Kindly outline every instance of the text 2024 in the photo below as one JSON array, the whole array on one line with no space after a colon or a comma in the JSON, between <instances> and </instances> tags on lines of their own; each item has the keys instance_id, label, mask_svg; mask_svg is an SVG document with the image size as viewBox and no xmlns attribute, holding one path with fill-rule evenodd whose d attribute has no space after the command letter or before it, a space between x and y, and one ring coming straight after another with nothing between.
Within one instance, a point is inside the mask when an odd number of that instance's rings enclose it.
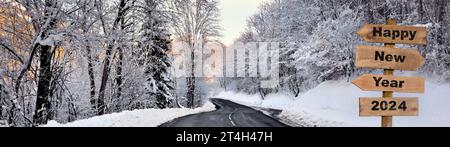
<instances>
[{"instance_id":1,"label":"text 2024","mask_svg":"<svg viewBox=\"0 0 450 147\"><path fill-rule=\"evenodd\" d=\"M407 109L407 103L404 101L403 101L398 105L397 101L373 101L372 104L373 105L372 110L375 111L394 111L401 110L406 111Z\"/></svg>"}]
</instances>

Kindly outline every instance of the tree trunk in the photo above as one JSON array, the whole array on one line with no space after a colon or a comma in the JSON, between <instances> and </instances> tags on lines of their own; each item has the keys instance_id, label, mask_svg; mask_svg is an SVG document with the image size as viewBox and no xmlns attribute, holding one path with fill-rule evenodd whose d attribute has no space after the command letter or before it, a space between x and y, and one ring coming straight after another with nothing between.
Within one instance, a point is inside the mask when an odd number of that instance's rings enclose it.
<instances>
[{"instance_id":1,"label":"tree trunk","mask_svg":"<svg viewBox=\"0 0 450 147\"><path fill-rule=\"evenodd\" d=\"M117 48L118 52L118 62L116 66L116 83L118 87L117 88L117 98L119 101L122 95L122 90L123 78L122 74L123 68L123 57L124 59L123 48L121 47L119 47ZM126 24L125 19L122 18L120 21L120 28L122 31L126 29Z\"/></svg>"},{"instance_id":2,"label":"tree trunk","mask_svg":"<svg viewBox=\"0 0 450 147\"><path fill-rule=\"evenodd\" d=\"M96 91L95 78L93 62L91 45L88 43L90 42L87 38L85 41L85 46L87 54L88 70L89 79L90 85L90 101L93 112L97 110L97 101L95 95L96 95ZM83 17L82 24L83 32L84 34L88 34L90 29L87 25L87 16L86 16L89 12L88 8L87 7L89 2L85 1L84 2L82 7Z\"/></svg>"},{"instance_id":3,"label":"tree trunk","mask_svg":"<svg viewBox=\"0 0 450 147\"><path fill-rule=\"evenodd\" d=\"M365 6L366 18L368 23L374 23L374 16L373 11L374 11L372 7L371 9L372 4L371 6L372 2L373 4L372 0L364 0L363 3Z\"/></svg>"},{"instance_id":4,"label":"tree trunk","mask_svg":"<svg viewBox=\"0 0 450 147\"><path fill-rule=\"evenodd\" d=\"M195 76L195 49L196 48L192 47L191 55L190 59L191 65L189 73L190 74L188 78L187 76L187 85L188 89L187 93L188 105L189 108L194 108L195 106L195 101L194 103L195 97L195 85L196 81Z\"/></svg>"},{"instance_id":5,"label":"tree trunk","mask_svg":"<svg viewBox=\"0 0 450 147\"><path fill-rule=\"evenodd\" d=\"M36 45L40 50L39 62L40 60L39 70L37 90L37 95L36 99L35 112L33 116L33 125L38 126L36 125L46 124L49 119L51 119L52 114L51 110L50 91L50 87L53 74L51 70L52 46L37 44ZM49 21L49 24L47 28L40 28L46 30L39 36L43 40L47 39L49 30L53 29L56 25L56 19L52 17L52 11L56 11L57 1L49 0L45 0L45 7L49 9L44 11L46 17L43 21Z\"/></svg>"},{"instance_id":6,"label":"tree trunk","mask_svg":"<svg viewBox=\"0 0 450 147\"><path fill-rule=\"evenodd\" d=\"M51 62L51 46L42 46L41 44L40 49L40 62L38 84L37 95L35 113L33 117L34 125L37 125L46 124L48 120L51 115L50 114L51 103L49 99L50 91L49 86L50 88L50 83L52 79Z\"/></svg>"},{"instance_id":7,"label":"tree trunk","mask_svg":"<svg viewBox=\"0 0 450 147\"><path fill-rule=\"evenodd\" d=\"M99 92L99 96L97 102L97 115L101 115L105 114L105 107L106 109L105 102L105 92L110 73L110 60L112 52L113 46L114 45L109 45L106 51L105 59L104 64L102 75L101 83Z\"/></svg>"},{"instance_id":8,"label":"tree trunk","mask_svg":"<svg viewBox=\"0 0 450 147\"><path fill-rule=\"evenodd\" d=\"M7 100L3 97L3 86L0 82L0 120L3 120L4 119L3 110L2 104L3 106L3 100Z\"/></svg>"},{"instance_id":9,"label":"tree trunk","mask_svg":"<svg viewBox=\"0 0 450 147\"><path fill-rule=\"evenodd\" d=\"M92 108L94 111L97 110L97 102L95 97L96 93L95 78L93 66L93 61L92 57L91 48L88 44L86 47L87 54L88 66L88 72L90 83L90 101ZM87 44L87 41L86 42Z\"/></svg>"},{"instance_id":10,"label":"tree trunk","mask_svg":"<svg viewBox=\"0 0 450 147\"><path fill-rule=\"evenodd\" d=\"M116 75L117 73L116 81L117 87L118 85L117 92L117 99L120 99L122 94L122 90L123 78L122 74L123 66L123 52L122 48L119 47L118 50L118 62L116 68Z\"/></svg>"},{"instance_id":11,"label":"tree trunk","mask_svg":"<svg viewBox=\"0 0 450 147\"><path fill-rule=\"evenodd\" d=\"M438 27L437 37L437 41L439 45L442 45L444 42L443 35L444 37L444 27L446 24L444 22L444 17L446 14L446 12L447 0L437 0L437 6L438 8L436 9L437 21L440 25L439 29Z\"/></svg>"},{"instance_id":12,"label":"tree trunk","mask_svg":"<svg viewBox=\"0 0 450 147\"><path fill-rule=\"evenodd\" d=\"M101 83L100 87L98 100L97 104L97 108L98 110L97 115L101 115L105 114L106 109L105 102L105 92L110 73L111 67L111 56L114 45L116 41L114 38L109 44L107 49L106 52L103 70ZM119 5L118 12L117 16L114 22L111 33L114 34L113 32L116 31L117 28L119 24L124 18L125 17L127 1L123 0L121 0ZM103 33L107 33L106 31Z\"/></svg>"},{"instance_id":13,"label":"tree trunk","mask_svg":"<svg viewBox=\"0 0 450 147\"><path fill-rule=\"evenodd\" d=\"M425 22L424 21L424 18L425 14L423 4L423 0L417 0L417 10L420 24L421 23Z\"/></svg>"},{"instance_id":14,"label":"tree trunk","mask_svg":"<svg viewBox=\"0 0 450 147\"><path fill-rule=\"evenodd\" d=\"M188 89L187 94L188 104L187 104L189 108L194 108L195 104L194 105L195 89L195 77L187 77L187 83Z\"/></svg>"}]
</instances>

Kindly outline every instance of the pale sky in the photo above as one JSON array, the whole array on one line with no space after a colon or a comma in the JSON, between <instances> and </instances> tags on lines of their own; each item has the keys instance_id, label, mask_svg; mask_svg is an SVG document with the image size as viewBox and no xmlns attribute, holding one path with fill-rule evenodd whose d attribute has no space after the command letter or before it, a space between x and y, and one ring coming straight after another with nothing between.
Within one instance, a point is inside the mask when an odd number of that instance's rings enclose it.
<instances>
[{"instance_id":1,"label":"pale sky","mask_svg":"<svg viewBox=\"0 0 450 147\"><path fill-rule=\"evenodd\" d=\"M251 16L257 12L258 8L259 5L268 0L220 0L221 19L220 17L221 22L220 24L223 28L221 40L225 45L230 45L233 41L233 40L238 38L243 31L245 31L247 18Z\"/></svg>"}]
</instances>

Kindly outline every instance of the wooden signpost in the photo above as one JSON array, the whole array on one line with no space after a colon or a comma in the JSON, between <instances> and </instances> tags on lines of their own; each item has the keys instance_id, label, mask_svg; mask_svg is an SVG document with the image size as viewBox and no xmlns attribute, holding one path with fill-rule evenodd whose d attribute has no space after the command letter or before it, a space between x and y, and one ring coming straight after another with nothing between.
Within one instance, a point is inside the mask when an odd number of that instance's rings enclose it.
<instances>
[{"instance_id":1,"label":"wooden signpost","mask_svg":"<svg viewBox=\"0 0 450 147\"><path fill-rule=\"evenodd\" d=\"M421 93L425 93L425 79L418 77L398 77L394 76L394 70L407 70L414 71L419 69L426 61L416 49L401 49L395 48L395 43L405 44L422 45L427 44L427 31L425 27L403 26L397 26L395 19L388 19L387 25L371 24L366 24L356 33L366 41L373 43L385 43L385 47L357 46L356 53L355 67L384 69L384 75L379 75L367 74L355 79L352 83L365 91L383 91L383 98L360 98L360 116L364 117L369 116L382 116L381 127L392 127L392 116L417 116L419 112L418 98L393 98L393 92Z\"/></svg>"},{"instance_id":2,"label":"wooden signpost","mask_svg":"<svg viewBox=\"0 0 450 147\"><path fill-rule=\"evenodd\" d=\"M403 26L392 25L390 24L386 25L382 25L366 24L356 33L363 38L366 42L375 43L394 43L405 44L426 45L427 43L427 30L425 27Z\"/></svg>"},{"instance_id":3,"label":"wooden signpost","mask_svg":"<svg viewBox=\"0 0 450 147\"><path fill-rule=\"evenodd\" d=\"M425 62L425 60L419 52L415 49L405 49L389 48L383 47L361 46L356 46L356 67L371 68L379 69L381 68L399 70L403 70L414 71L419 69Z\"/></svg>"},{"instance_id":4,"label":"wooden signpost","mask_svg":"<svg viewBox=\"0 0 450 147\"><path fill-rule=\"evenodd\" d=\"M395 92L416 93L424 93L425 89L424 88L425 83L425 79L420 77L401 77L385 75L379 75L368 74L361 76L354 80L352 83L357 86L364 91L388 91Z\"/></svg>"},{"instance_id":5,"label":"wooden signpost","mask_svg":"<svg viewBox=\"0 0 450 147\"><path fill-rule=\"evenodd\" d=\"M419 98L360 98L360 116L417 116L419 112L418 99Z\"/></svg>"}]
</instances>

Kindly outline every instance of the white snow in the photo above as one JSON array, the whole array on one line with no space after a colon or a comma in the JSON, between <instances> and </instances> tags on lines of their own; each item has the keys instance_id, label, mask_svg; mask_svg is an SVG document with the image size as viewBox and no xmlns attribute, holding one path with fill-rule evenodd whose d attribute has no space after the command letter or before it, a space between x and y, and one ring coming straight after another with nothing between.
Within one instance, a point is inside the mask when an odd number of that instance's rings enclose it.
<instances>
[{"instance_id":1,"label":"white snow","mask_svg":"<svg viewBox=\"0 0 450 147\"><path fill-rule=\"evenodd\" d=\"M429 28L433 27L433 23L429 23L425 24L416 24L412 26L420 27L424 27Z\"/></svg>"},{"instance_id":2,"label":"white snow","mask_svg":"<svg viewBox=\"0 0 450 147\"><path fill-rule=\"evenodd\" d=\"M195 109L180 108L174 109L149 109L143 110L127 111L119 113L105 115L77 121L71 123L65 124L61 124L55 121L51 121L46 125L41 127L156 127L159 125L177 118L188 115L197 113L213 111L215 107L212 103L208 102L202 107Z\"/></svg>"},{"instance_id":3,"label":"white snow","mask_svg":"<svg viewBox=\"0 0 450 147\"><path fill-rule=\"evenodd\" d=\"M250 95L238 94L230 92L224 92L215 97L223 98L247 105L261 107L279 109L283 110L279 117L292 124L304 126L334 126L379 127L381 121L380 117L359 117L359 97L381 97L382 92L364 92L349 82L345 81L329 81L321 84L315 88L308 91L297 98L284 94L275 94L267 96L263 101L259 95ZM426 86L426 90L425 94L404 94L396 93L394 97L419 97L419 116L406 116L402 117L396 116L393 122L394 127L450 127L450 107L447 105L450 104L450 84L441 84L438 82L427 79Z\"/></svg>"},{"instance_id":4,"label":"white snow","mask_svg":"<svg viewBox=\"0 0 450 147\"><path fill-rule=\"evenodd\" d=\"M63 40L64 36L64 34L60 33L62 34L50 35L44 40L39 40L37 41L40 45L53 46L58 42L61 42Z\"/></svg>"},{"instance_id":5,"label":"white snow","mask_svg":"<svg viewBox=\"0 0 450 147\"><path fill-rule=\"evenodd\" d=\"M9 126L6 120L0 120L0 128L3 127L9 127Z\"/></svg>"}]
</instances>

